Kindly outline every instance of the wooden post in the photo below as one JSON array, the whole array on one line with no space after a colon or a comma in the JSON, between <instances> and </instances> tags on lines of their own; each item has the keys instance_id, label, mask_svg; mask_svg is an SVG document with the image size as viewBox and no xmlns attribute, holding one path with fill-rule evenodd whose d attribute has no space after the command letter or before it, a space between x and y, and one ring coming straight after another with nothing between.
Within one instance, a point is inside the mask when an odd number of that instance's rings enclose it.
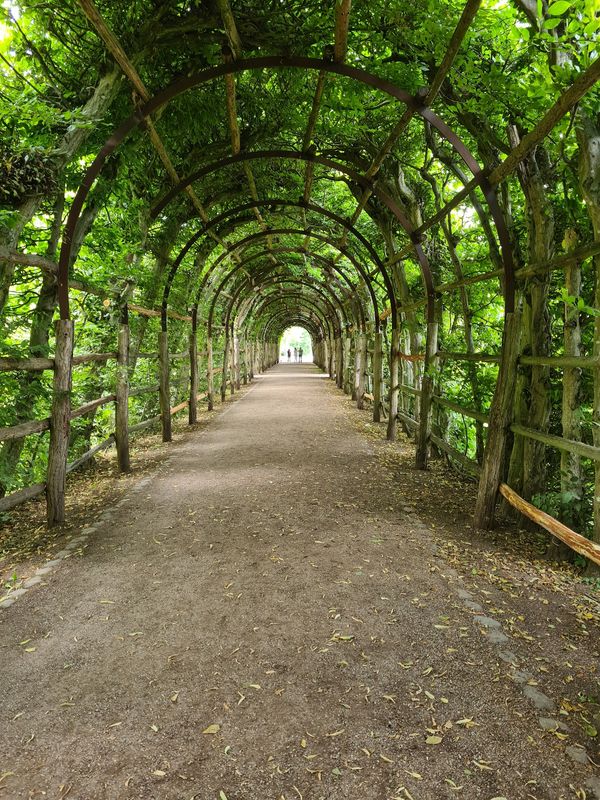
<instances>
[{"instance_id":1,"label":"wooden post","mask_svg":"<svg viewBox=\"0 0 600 800\"><path fill-rule=\"evenodd\" d=\"M367 339L366 334L360 333L357 338L356 347L356 363L357 367L356 384L356 400L358 409L364 409L364 400L366 377L367 355Z\"/></svg>"},{"instance_id":2,"label":"wooden post","mask_svg":"<svg viewBox=\"0 0 600 800\"><path fill-rule=\"evenodd\" d=\"M374 333L374 347L372 363L373 373L373 422L380 422L381 416L382 384L382 345L383 337L381 332Z\"/></svg>"},{"instance_id":3,"label":"wooden post","mask_svg":"<svg viewBox=\"0 0 600 800\"><path fill-rule=\"evenodd\" d=\"M212 336L208 336L207 339L207 372L206 370L207 385L208 410L211 411L214 409L214 372L213 355Z\"/></svg>"},{"instance_id":4,"label":"wooden post","mask_svg":"<svg viewBox=\"0 0 600 800\"><path fill-rule=\"evenodd\" d=\"M398 329L394 327L391 334L390 358L389 367L390 378L389 397L389 413L387 429L387 439L395 442L397 427L398 402L399 392L399 349L400 333Z\"/></svg>"},{"instance_id":5,"label":"wooden post","mask_svg":"<svg viewBox=\"0 0 600 800\"><path fill-rule=\"evenodd\" d=\"M248 352L248 342L246 337L244 336L241 349L243 370L242 371L242 381L243 385L247 385L248 381L248 360L247 356Z\"/></svg>"},{"instance_id":6,"label":"wooden post","mask_svg":"<svg viewBox=\"0 0 600 800\"><path fill-rule=\"evenodd\" d=\"M119 471L125 473L130 472L130 462L128 420L129 374L129 355L130 335L127 306L123 308L122 320L118 332L118 348L116 378L115 432L115 438Z\"/></svg>"},{"instance_id":7,"label":"wooden post","mask_svg":"<svg viewBox=\"0 0 600 800\"><path fill-rule=\"evenodd\" d=\"M343 358L343 367L342 388L346 394L351 394L352 390L352 382L350 378L351 364L350 365L351 347L351 337L347 334L343 340L343 348L342 352Z\"/></svg>"},{"instance_id":8,"label":"wooden post","mask_svg":"<svg viewBox=\"0 0 600 800\"><path fill-rule=\"evenodd\" d=\"M336 384L339 389L343 389L343 351L341 335L334 339L335 351L335 374Z\"/></svg>"},{"instance_id":9,"label":"wooden post","mask_svg":"<svg viewBox=\"0 0 600 800\"><path fill-rule=\"evenodd\" d=\"M438 322L428 322L427 329L425 363L422 379L420 411L415 462L417 469L425 470L427 467L431 434L432 402L435 386L436 359L438 335Z\"/></svg>"},{"instance_id":10,"label":"wooden post","mask_svg":"<svg viewBox=\"0 0 600 800\"><path fill-rule=\"evenodd\" d=\"M240 354L239 337L236 331L233 340L233 359L235 379L235 387L238 391L241 387L240 368Z\"/></svg>"},{"instance_id":11,"label":"wooden post","mask_svg":"<svg viewBox=\"0 0 600 800\"><path fill-rule=\"evenodd\" d=\"M227 329L226 333L223 357L221 378L221 387L220 391L221 397L221 402L224 403L226 398L227 380L229 364L230 339L229 338L229 329Z\"/></svg>"},{"instance_id":12,"label":"wooden post","mask_svg":"<svg viewBox=\"0 0 600 800\"><path fill-rule=\"evenodd\" d=\"M51 418L50 425L50 439L47 472L46 496L47 500L47 518L48 526L63 523L65 519L65 500L66 472L70 426L73 338L73 322L69 320L59 320L56 325L56 337Z\"/></svg>"},{"instance_id":13,"label":"wooden post","mask_svg":"<svg viewBox=\"0 0 600 800\"><path fill-rule=\"evenodd\" d=\"M198 358L197 335L197 308L192 309L192 328L190 333L189 342L190 372L190 386L189 409L189 424L193 426L197 421L198 372Z\"/></svg>"},{"instance_id":14,"label":"wooden post","mask_svg":"<svg viewBox=\"0 0 600 800\"><path fill-rule=\"evenodd\" d=\"M163 442L170 442L172 438L170 406L170 372L167 329L164 329L159 332L158 341L159 365L159 394L161 418L162 436Z\"/></svg>"},{"instance_id":15,"label":"wooden post","mask_svg":"<svg viewBox=\"0 0 600 800\"><path fill-rule=\"evenodd\" d=\"M508 431L512 421L520 335L520 311L506 313L503 335L502 355L496 387L490 410L487 442L485 449L474 516L474 524L476 528L490 529L493 524L496 499L503 472Z\"/></svg>"},{"instance_id":16,"label":"wooden post","mask_svg":"<svg viewBox=\"0 0 600 800\"><path fill-rule=\"evenodd\" d=\"M251 383L254 378L254 343L252 339L248 340L249 356L249 379Z\"/></svg>"}]
</instances>

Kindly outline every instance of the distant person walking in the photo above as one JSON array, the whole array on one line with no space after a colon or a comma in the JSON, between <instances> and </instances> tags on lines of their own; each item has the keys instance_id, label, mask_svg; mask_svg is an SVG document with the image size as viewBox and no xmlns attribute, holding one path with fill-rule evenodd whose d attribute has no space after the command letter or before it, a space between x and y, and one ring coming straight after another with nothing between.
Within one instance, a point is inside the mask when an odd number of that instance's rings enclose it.
<instances>
[{"instance_id":1,"label":"distant person walking","mask_svg":"<svg viewBox=\"0 0 600 800\"><path fill-rule=\"evenodd\" d=\"M291 362L291 349L289 348L288 347L287 354L288 363Z\"/></svg>"},{"instance_id":2,"label":"distant person walking","mask_svg":"<svg viewBox=\"0 0 600 800\"><path fill-rule=\"evenodd\" d=\"M300 347L298 353L299 358L299 362L302 363L303 351L302 347Z\"/></svg>"},{"instance_id":3,"label":"distant person walking","mask_svg":"<svg viewBox=\"0 0 600 800\"><path fill-rule=\"evenodd\" d=\"M297 362L298 360L298 350L295 346L294 348L294 361Z\"/></svg>"}]
</instances>

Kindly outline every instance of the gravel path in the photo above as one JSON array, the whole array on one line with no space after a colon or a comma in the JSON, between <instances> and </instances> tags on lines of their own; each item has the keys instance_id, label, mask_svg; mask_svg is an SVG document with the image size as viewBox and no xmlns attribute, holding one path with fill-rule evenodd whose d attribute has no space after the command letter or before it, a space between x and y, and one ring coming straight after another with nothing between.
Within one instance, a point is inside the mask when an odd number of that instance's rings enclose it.
<instances>
[{"instance_id":1,"label":"gravel path","mask_svg":"<svg viewBox=\"0 0 600 800\"><path fill-rule=\"evenodd\" d=\"M267 373L207 427L170 448L168 458L150 478L143 479L72 546L67 557L10 607L0 610L0 798L124 798L200 800L374 800L458 798L465 800L600 797L598 774L551 694L528 670L526 643L515 643L481 597L474 596L437 550L432 533L417 517L376 456L373 443L356 430L342 410L340 393L311 365L281 365Z\"/></svg>"}]
</instances>

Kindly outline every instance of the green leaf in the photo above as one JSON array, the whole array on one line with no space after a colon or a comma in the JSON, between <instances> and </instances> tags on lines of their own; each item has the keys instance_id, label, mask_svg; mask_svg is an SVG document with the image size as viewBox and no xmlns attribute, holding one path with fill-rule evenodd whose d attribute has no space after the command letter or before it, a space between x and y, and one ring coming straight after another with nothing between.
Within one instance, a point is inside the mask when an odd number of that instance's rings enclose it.
<instances>
[{"instance_id":1,"label":"green leaf","mask_svg":"<svg viewBox=\"0 0 600 800\"><path fill-rule=\"evenodd\" d=\"M567 0L557 0L549 6L548 11L549 15L562 15L570 8L572 4Z\"/></svg>"},{"instance_id":2,"label":"green leaf","mask_svg":"<svg viewBox=\"0 0 600 800\"><path fill-rule=\"evenodd\" d=\"M560 18L549 18L544 21L543 26L546 30L551 30L557 27L562 21Z\"/></svg>"}]
</instances>

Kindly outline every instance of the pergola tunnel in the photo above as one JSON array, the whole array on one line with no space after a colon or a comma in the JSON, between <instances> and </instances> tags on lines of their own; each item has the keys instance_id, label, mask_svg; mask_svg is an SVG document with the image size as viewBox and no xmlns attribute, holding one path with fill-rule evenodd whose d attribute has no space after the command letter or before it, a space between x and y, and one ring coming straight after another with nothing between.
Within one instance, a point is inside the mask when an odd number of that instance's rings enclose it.
<instances>
[{"instance_id":1,"label":"pergola tunnel","mask_svg":"<svg viewBox=\"0 0 600 800\"><path fill-rule=\"evenodd\" d=\"M512 515L523 514L593 563L600 564L600 117L598 13L590 2L445 2L389 11L388 4L336 0L328 10L309 2L287 8L220 1L201 8L79 1L66 5L4 4L0 29L0 68L7 84L0 98L6 133L0 134L0 291L5 347L0 363L3 393L0 462L0 513L46 493L48 525L64 523L67 475L114 445L122 473L130 471L130 443L140 430L155 429L170 442L173 416L186 412L193 427L202 408L212 409L280 361L311 361L395 440L400 430L415 443L415 469L426 470L431 458L440 458L478 482L475 527L491 528L499 502Z\"/></svg>"}]
</instances>

